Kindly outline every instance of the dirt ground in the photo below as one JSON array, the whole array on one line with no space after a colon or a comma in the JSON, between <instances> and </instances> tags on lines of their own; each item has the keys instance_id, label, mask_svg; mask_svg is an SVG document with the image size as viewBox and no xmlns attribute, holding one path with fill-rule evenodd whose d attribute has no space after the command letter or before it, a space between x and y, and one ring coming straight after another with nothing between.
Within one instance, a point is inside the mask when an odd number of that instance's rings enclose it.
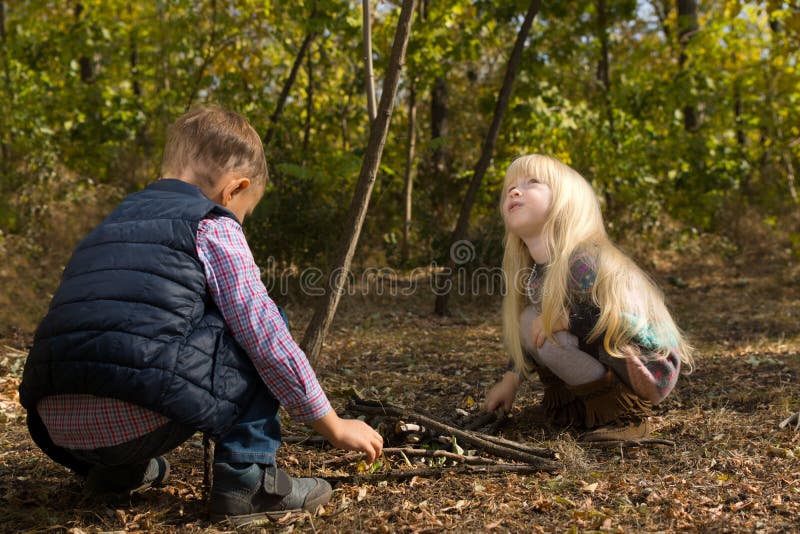
<instances>
[{"instance_id":1,"label":"dirt ground","mask_svg":"<svg viewBox=\"0 0 800 534\"><path fill-rule=\"evenodd\" d=\"M243 532L438 532L442 531L555 532L794 532L800 527L800 431L778 428L779 422L800 408L800 265L786 252L778 251L704 262L655 262L656 279L663 285L676 318L698 349L696 372L680 379L678 386L652 419L657 437L673 441L675 445L634 448L594 448L579 444L577 434L536 423L530 415L541 398L541 387L535 379L523 386L503 436L558 451L562 469L555 474L476 476L443 472L440 477L420 477L399 481L374 481L336 485L332 500L319 514L290 516L274 524L238 529ZM354 387L365 397L392 402L434 415L450 416L458 408L471 410L500 374L505 361L500 342L499 298L487 296L453 301L454 316L445 319L432 316L433 295L421 289L411 296L355 296L344 299L317 372L339 412ZM77 479L42 455L28 438L16 394L26 338L3 341L0 363L0 532L228 532L236 529L207 521L203 496L202 444L199 434L169 455L174 470L170 484L119 500L102 500L84 495ZM278 459L292 474L342 475L359 473L358 463L322 464L346 453L311 443L283 445ZM301 332L309 315L298 306L287 306L296 332ZM383 458L383 469L410 469L399 457ZM285 419L285 435L300 436L309 431Z\"/></svg>"}]
</instances>

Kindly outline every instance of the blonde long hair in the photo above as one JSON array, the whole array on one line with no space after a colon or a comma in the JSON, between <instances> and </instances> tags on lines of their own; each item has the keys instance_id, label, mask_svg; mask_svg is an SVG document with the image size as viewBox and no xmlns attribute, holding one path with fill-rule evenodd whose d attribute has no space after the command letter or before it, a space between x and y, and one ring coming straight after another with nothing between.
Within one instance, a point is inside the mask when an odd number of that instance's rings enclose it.
<instances>
[{"instance_id":1,"label":"blonde long hair","mask_svg":"<svg viewBox=\"0 0 800 534\"><path fill-rule=\"evenodd\" d=\"M646 338L654 344L654 359L672 352L679 356L687 372L693 367L692 350L666 308L663 294L653 281L626 255L611 242L606 233L598 199L589 183L571 167L549 156L535 154L518 158L508 168L501 198L501 207L510 184L522 178L534 177L552 189L552 204L542 231L550 260L544 277L542 289L542 320L545 334L553 342L553 326L557 319L568 313L571 298L569 292L571 262L578 254L586 257L594 266L597 277L590 297L600 309L599 320L588 336L590 343L603 335L603 344L608 353L616 357L627 357L631 352L625 350L633 338ZM528 366L523 355L519 329L520 315L526 304L526 281L533 265L532 257L522 239L506 229L503 268L506 284L506 291L503 302L503 331L505 344L517 369L527 373Z\"/></svg>"}]
</instances>

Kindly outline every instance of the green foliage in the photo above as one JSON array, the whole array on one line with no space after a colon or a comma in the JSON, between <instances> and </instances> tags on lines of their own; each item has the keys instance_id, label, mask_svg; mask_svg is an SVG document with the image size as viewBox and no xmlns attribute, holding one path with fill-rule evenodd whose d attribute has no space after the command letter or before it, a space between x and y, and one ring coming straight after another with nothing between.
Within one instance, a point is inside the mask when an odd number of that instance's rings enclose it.
<instances>
[{"instance_id":1,"label":"green foliage","mask_svg":"<svg viewBox=\"0 0 800 534\"><path fill-rule=\"evenodd\" d=\"M366 112L360 5L342 0L288 2L245 0L234 2L176 0L139 3L91 0L69 3L22 0L5 3L5 35L0 54L0 230L5 234L26 236L51 197L31 194L30 188L61 190L65 173L75 191L100 183L122 192L137 190L156 176L166 125L193 104L211 101L244 113L260 133L275 131L267 150L273 185L247 228L258 260L325 266L340 238L369 130ZM714 0L699 7L699 30L685 45L686 62L681 66L676 13L671 2L606 1L606 34L601 33L596 2L545 2L533 27L493 161L473 212L471 234L483 263L498 264L502 231L496 207L503 170L520 153L550 152L579 169L598 190L612 232L650 235L667 219L686 227L709 231L725 229L735 206L748 205L774 216L796 208L794 181L799 168L800 138L800 13L785 2L752 3ZM411 230L411 265L444 258L450 235L492 114L509 54L528 2L521 0L425 2L426 11L415 18L401 87L358 256L399 264L403 219L409 88L414 85L417 97L417 144ZM397 2L375 5L373 42L377 87L379 94L398 15ZM446 86L446 123L442 137L432 138L431 90L438 79ZM302 42L314 35L278 122L271 119ZM604 37L609 45L609 87L598 75ZM696 107L700 125L691 133L684 129L683 109ZM437 169L432 168L436 154L443 156Z\"/></svg>"}]
</instances>

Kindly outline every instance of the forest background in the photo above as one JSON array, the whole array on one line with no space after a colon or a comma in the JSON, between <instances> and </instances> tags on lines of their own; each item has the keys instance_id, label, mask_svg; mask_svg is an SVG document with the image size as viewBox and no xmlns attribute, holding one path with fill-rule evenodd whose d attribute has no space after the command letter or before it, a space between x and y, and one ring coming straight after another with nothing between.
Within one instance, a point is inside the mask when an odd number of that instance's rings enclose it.
<instances>
[{"instance_id":1,"label":"forest background","mask_svg":"<svg viewBox=\"0 0 800 534\"><path fill-rule=\"evenodd\" d=\"M346 1L71 1L0 1L0 256L0 336L29 335L45 308L73 245L125 195L156 179L166 126L190 106L210 101L243 113L263 136L273 182L245 230L265 276L295 277L310 265L326 272L340 237L369 132L360 4ZM767 241L800 254L795 178L800 154L800 11L788 2L690 1L594 0L544 3L529 34L491 164L477 196L467 237L472 247L466 269L500 265L503 227L496 207L504 168L518 155L535 152L553 154L582 172L598 191L611 234L641 258L657 250L684 250L713 235L711 253L735 256L746 243ZM446 262L452 232L492 117L511 48L528 4L522 0L423 2L416 13L391 125L366 223L355 257L355 269L384 266L401 272ZM398 16L397 4L382 0L373 6L373 54L379 90Z\"/></svg>"},{"instance_id":2,"label":"forest background","mask_svg":"<svg viewBox=\"0 0 800 534\"><path fill-rule=\"evenodd\" d=\"M527 381L502 432L505 437L557 450L563 469L556 475L506 476L442 473L416 476L418 466L386 455L372 478L339 483L327 512L276 527L320 532L457 531L793 532L800 512L800 431L776 423L797 412L800 395L800 224L796 178L800 155L800 7L796 2L711 0L574 0L542 3L523 45L503 121L497 121L518 35L539 0L419 0L374 190L352 267L353 279L375 283L344 299L315 369L338 410L354 392L446 417L457 409L474 410L505 364L496 281L504 235L497 204L504 170L519 154L550 153L578 169L598 191L610 233L663 286L671 310L697 349L697 365L651 419L655 436L675 445L598 450L577 441L578 435L535 419L542 392L538 380ZM73 248L124 196L157 179L166 126L192 105L215 103L245 114L264 140L272 183L245 231L272 297L288 309L296 340L319 299L320 282L334 266L370 137L360 1L213 0L93 1L0 0L0 532L215 531L226 527L208 523L203 498L202 437L198 435L169 455L175 476L169 485L117 503L95 502L85 496L77 479L45 457L30 440L17 393L27 349ZM279 462L294 475L350 476L362 470L340 451L286 441ZM375 85L380 95L401 10L399 1L371 0ZM444 265L457 266L463 279L485 283L451 302L449 317L435 314L433 277ZM416 469L409 482L378 482L389 470ZM285 434L304 442L307 430L283 416ZM397 296L378 284L382 276L402 281ZM482 178L471 203L474 177ZM457 232L466 211L469 224Z\"/></svg>"}]
</instances>

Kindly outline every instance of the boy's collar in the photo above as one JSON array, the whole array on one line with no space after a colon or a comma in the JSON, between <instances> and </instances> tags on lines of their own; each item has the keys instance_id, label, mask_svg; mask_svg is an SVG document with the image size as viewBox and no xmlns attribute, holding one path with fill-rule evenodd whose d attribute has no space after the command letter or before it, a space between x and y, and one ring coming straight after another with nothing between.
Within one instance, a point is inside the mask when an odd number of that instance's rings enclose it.
<instances>
[{"instance_id":1,"label":"boy's collar","mask_svg":"<svg viewBox=\"0 0 800 534\"><path fill-rule=\"evenodd\" d=\"M195 197L204 199L214 204L218 210L242 225L242 223L235 214L225 207L217 203L212 201L204 194L200 188L192 184L182 180L173 178L162 178L150 184L147 188L162 191L188 194Z\"/></svg>"},{"instance_id":2,"label":"boy's collar","mask_svg":"<svg viewBox=\"0 0 800 534\"><path fill-rule=\"evenodd\" d=\"M169 178L161 178L148 186L148 188L164 191L188 193L194 196L198 196L208 199L199 187L179 179Z\"/></svg>"}]
</instances>

